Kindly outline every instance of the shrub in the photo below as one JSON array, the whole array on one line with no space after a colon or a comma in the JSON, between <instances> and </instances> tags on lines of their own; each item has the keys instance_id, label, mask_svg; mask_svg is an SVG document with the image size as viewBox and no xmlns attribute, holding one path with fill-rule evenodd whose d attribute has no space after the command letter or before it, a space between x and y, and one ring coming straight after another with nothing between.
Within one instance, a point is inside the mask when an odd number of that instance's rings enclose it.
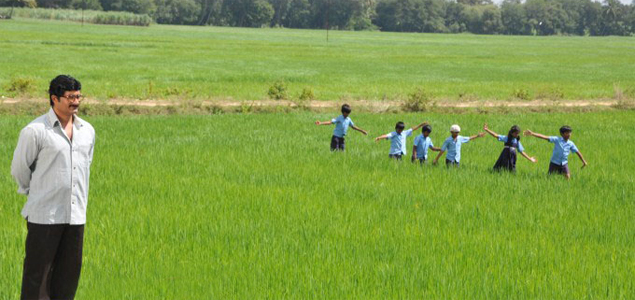
<instances>
[{"instance_id":1,"label":"shrub","mask_svg":"<svg viewBox=\"0 0 635 300\"><path fill-rule=\"evenodd\" d=\"M404 103L402 107L404 111L409 112L420 112L428 110L429 106L430 106L432 97L426 92L421 88L417 88L415 92L409 94L407 99Z\"/></svg>"},{"instance_id":2,"label":"shrub","mask_svg":"<svg viewBox=\"0 0 635 300\"><path fill-rule=\"evenodd\" d=\"M23 95L31 92L35 90L36 85L34 79L29 77L16 77L11 79L7 86L7 91L17 94Z\"/></svg>"},{"instance_id":3,"label":"shrub","mask_svg":"<svg viewBox=\"0 0 635 300\"><path fill-rule=\"evenodd\" d=\"M531 100L531 97L528 91L524 89L516 89L515 91L514 89L512 96L517 99L524 100Z\"/></svg>"},{"instance_id":4,"label":"shrub","mask_svg":"<svg viewBox=\"0 0 635 300\"><path fill-rule=\"evenodd\" d=\"M270 99L279 100L287 99L287 89L286 84L282 81L277 81L269 88L268 95Z\"/></svg>"},{"instance_id":5,"label":"shrub","mask_svg":"<svg viewBox=\"0 0 635 300\"><path fill-rule=\"evenodd\" d=\"M299 101L300 100L304 101L315 100L315 96L312 88L310 87L305 87L299 97Z\"/></svg>"}]
</instances>

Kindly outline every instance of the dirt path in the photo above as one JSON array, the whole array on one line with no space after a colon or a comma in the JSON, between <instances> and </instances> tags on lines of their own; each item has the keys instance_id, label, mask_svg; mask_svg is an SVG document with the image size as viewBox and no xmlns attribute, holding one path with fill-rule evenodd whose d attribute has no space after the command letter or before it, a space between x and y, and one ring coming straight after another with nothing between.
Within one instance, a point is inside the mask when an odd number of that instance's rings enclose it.
<instances>
[{"instance_id":1,"label":"dirt path","mask_svg":"<svg viewBox=\"0 0 635 300\"><path fill-rule=\"evenodd\" d=\"M594 106L607 107L617 105L620 101L609 99L600 99L598 100L564 100L556 101L544 100L522 101L507 101L503 100L495 101L435 101L430 103L434 106L448 108L472 108L485 107L489 108L504 107L549 107L553 106L568 107L587 107ZM200 105L207 106L216 106L224 108L228 108L245 106L260 107L273 107L277 106L294 107L298 105L296 102L287 100L247 100L243 101L206 101L194 102ZM123 106L138 106L142 107L173 106L182 104L184 102L164 100L126 100L114 99L106 101L100 101L88 99L84 103L95 104L103 104ZM345 102L355 107L383 110L401 106L403 102L397 101L389 101L353 100ZM310 108L336 108L340 106L343 101L308 101L305 105ZM29 99L5 98L0 100L0 104L14 104L26 102L38 102L43 101L38 99Z\"/></svg>"}]
</instances>

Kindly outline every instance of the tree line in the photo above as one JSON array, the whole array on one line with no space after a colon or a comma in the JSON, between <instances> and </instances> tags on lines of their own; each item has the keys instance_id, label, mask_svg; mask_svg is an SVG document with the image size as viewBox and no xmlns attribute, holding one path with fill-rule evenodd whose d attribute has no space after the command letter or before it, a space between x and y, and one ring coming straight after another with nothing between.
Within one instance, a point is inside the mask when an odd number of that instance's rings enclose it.
<instances>
[{"instance_id":1,"label":"tree line","mask_svg":"<svg viewBox=\"0 0 635 300\"><path fill-rule=\"evenodd\" d=\"M32 7L85 9L111 11L126 11L150 16L159 24L209 25L243 27L273 27L354 30L374 30L404 32L497 34L522 35L590 35L594 36L617 35L635 35L635 1L629 5L623 4L617 0L605 0L598 2L591 0L504 0L499 6L488 0L0 0L0 6L25 6Z\"/></svg>"}]
</instances>

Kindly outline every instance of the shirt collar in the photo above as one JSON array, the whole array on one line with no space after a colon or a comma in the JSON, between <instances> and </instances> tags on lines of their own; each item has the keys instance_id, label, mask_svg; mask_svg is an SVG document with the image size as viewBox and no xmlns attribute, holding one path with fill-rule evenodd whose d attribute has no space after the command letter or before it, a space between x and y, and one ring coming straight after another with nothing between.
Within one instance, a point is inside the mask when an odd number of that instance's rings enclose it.
<instances>
[{"instance_id":1,"label":"shirt collar","mask_svg":"<svg viewBox=\"0 0 635 300\"><path fill-rule=\"evenodd\" d=\"M52 127L53 127L57 124L55 123L60 123L59 119L58 118L53 109L54 108L50 108L49 112L47 114L47 118ZM75 128L79 129L85 125L83 125L84 121L75 114L73 116L73 124Z\"/></svg>"}]
</instances>

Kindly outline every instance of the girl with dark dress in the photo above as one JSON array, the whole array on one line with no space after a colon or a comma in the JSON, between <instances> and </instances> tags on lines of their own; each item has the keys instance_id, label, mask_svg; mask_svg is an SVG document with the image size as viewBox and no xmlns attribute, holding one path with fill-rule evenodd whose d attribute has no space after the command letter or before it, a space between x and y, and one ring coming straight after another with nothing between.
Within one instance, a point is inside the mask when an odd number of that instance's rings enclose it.
<instances>
[{"instance_id":1,"label":"girl with dark dress","mask_svg":"<svg viewBox=\"0 0 635 300\"><path fill-rule=\"evenodd\" d=\"M528 160L534 163L536 162L535 158L527 155L524 151L524 149L520 141L520 128L516 125L512 126L507 136L499 135L488 128L487 124L484 125L484 130L500 141L505 143L504 148L499 157L493 169L496 171L505 170L516 172L517 151Z\"/></svg>"}]
</instances>

